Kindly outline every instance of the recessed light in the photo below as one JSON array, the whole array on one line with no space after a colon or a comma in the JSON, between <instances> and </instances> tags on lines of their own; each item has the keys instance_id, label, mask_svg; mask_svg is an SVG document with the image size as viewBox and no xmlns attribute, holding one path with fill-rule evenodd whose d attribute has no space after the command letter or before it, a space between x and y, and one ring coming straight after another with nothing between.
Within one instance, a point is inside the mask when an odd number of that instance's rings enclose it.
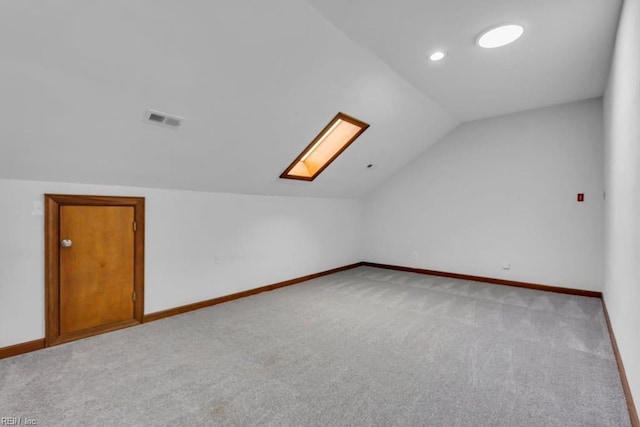
<instances>
[{"instance_id":1,"label":"recessed light","mask_svg":"<svg viewBox=\"0 0 640 427\"><path fill-rule=\"evenodd\" d=\"M436 51L429 56L429 59L432 61L439 61L445 58L446 56L446 52L442 51Z\"/></svg>"},{"instance_id":2,"label":"recessed light","mask_svg":"<svg viewBox=\"0 0 640 427\"><path fill-rule=\"evenodd\" d=\"M495 48L504 46L513 42L520 38L524 31L523 26L512 24L496 27L482 33L478 39L478 45L484 48Z\"/></svg>"}]
</instances>

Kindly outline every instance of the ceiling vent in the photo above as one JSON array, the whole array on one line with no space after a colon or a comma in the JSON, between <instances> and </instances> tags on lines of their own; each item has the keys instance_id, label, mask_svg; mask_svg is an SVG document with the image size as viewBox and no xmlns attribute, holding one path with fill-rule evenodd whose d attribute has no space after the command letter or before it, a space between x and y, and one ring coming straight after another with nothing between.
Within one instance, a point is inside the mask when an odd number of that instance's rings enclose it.
<instances>
[{"instance_id":1,"label":"ceiling vent","mask_svg":"<svg viewBox=\"0 0 640 427\"><path fill-rule=\"evenodd\" d=\"M180 128L184 119L183 118L154 110L148 109L145 114L144 120L149 123L161 125L167 127L176 128Z\"/></svg>"}]
</instances>

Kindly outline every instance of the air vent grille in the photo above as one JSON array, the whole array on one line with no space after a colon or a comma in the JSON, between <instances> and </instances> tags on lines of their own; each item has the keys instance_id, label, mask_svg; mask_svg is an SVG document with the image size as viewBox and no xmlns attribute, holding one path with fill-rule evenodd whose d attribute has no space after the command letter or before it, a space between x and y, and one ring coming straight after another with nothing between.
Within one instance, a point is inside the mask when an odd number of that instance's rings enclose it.
<instances>
[{"instance_id":1,"label":"air vent grille","mask_svg":"<svg viewBox=\"0 0 640 427\"><path fill-rule=\"evenodd\" d=\"M183 118L154 110L150 109L146 111L144 120L149 123L151 123L173 128L179 128L182 124Z\"/></svg>"},{"instance_id":2,"label":"air vent grille","mask_svg":"<svg viewBox=\"0 0 640 427\"><path fill-rule=\"evenodd\" d=\"M165 118L164 116L157 114L151 113L149 116L149 120L152 121L162 123L164 122Z\"/></svg>"},{"instance_id":3,"label":"air vent grille","mask_svg":"<svg viewBox=\"0 0 640 427\"><path fill-rule=\"evenodd\" d=\"M164 124L168 126L170 126L177 127L181 125L181 121L178 119L170 117L165 117Z\"/></svg>"}]
</instances>

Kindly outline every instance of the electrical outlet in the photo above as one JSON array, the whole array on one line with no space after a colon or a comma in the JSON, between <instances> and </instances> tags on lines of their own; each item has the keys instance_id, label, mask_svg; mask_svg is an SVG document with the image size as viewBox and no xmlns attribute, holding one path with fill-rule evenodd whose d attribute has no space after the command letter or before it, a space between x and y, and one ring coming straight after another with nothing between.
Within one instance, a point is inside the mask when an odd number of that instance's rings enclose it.
<instances>
[{"instance_id":1,"label":"electrical outlet","mask_svg":"<svg viewBox=\"0 0 640 427\"><path fill-rule=\"evenodd\" d=\"M411 254L411 259L414 260L418 260L419 254L417 251L413 251Z\"/></svg>"},{"instance_id":2,"label":"electrical outlet","mask_svg":"<svg viewBox=\"0 0 640 427\"><path fill-rule=\"evenodd\" d=\"M510 270L510 263L508 262L504 262L502 265L502 269L505 270Z\"/></svg>"}]
</instances>

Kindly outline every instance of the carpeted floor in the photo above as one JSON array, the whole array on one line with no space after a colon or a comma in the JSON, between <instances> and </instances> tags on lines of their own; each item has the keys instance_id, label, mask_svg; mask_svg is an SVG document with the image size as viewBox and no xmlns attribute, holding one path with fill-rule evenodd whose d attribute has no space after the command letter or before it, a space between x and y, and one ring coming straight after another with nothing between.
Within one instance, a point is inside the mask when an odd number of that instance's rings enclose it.
<instances>
[{"instance_id":1,"label":"carpeted floor","mask_svg":"<svg viewBox=\"0 0 640 427\"><path fill-rule=\"evenodd\" d=\"M507 426L630 426L627 410L599 299L557 294L363 267L348 271L179 316L0 361L0 416L30 417L41 425L240 425L338 426L343 425Z\"/></svg>"}]
</instances>

